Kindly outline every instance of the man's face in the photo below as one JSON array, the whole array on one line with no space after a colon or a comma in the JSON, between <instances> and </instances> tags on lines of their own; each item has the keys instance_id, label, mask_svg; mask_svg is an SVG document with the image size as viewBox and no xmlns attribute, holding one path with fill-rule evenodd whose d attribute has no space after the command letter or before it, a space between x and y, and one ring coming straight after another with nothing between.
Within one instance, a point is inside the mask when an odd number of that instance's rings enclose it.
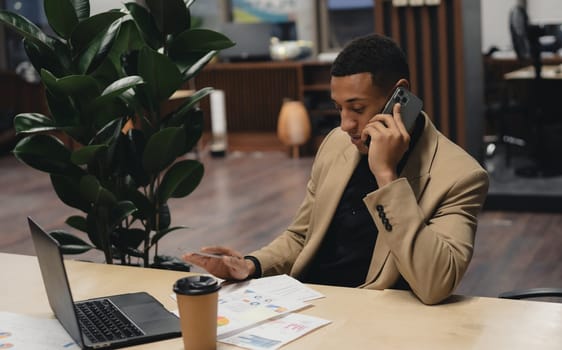
<instances>
[{"instance_id":1,"label":"man's face","mask_svg":"<svg viewBox=\"0 0 562 350\"><path fill-rule=\"evenodd\" d=\"M331 98L340 113L341 121L341 129L349 134L351 141L358 149L361 154L368 154L368 149L361 140L361 133L364 128L372 117L380 112L386 102L388 93L373 85L371 74L366 72L340 77L331 77Z\"/></svg>"}]
</instances>

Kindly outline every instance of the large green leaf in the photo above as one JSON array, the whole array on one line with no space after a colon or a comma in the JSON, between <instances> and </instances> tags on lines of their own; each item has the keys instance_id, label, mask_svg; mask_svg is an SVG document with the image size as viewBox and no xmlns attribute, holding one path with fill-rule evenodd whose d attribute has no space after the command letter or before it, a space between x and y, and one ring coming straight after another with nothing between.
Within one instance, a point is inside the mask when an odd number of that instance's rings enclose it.
<instances>
[{"instance_id":1,"label":"large green leaf","mask_svg":"<svg viewBox=\"0 0 562 350\"><path fill-rule=\"evenodd\" d=\"M80 114L77 110L74 102L71 97L63 93L54 93L47 89L45 93L51 117L56 125L65 126L79 126L80 122ZM49 84L45 81L44 81L45 85Z\"/></svg>"},{"instance_id":2,"label":"large green leaf","mask_svg":"<svg viewBox=\"0 0 562 350\"><path fill-rule=\"evenodd\" d=\"M47 47L54 50L52 38L50 38L33 23L27 19L22 16L18 14L3 10L0 10L0 22L2 22L14 30L25 38L26 38L38 45Z\"/></svg>"},{"instance_id":3,"label":"large green leaf","mask_svg":"<svg viewBox=\"0 0 562 350\"><path fill-rule=\"evenodd\" d=\"M119 67L121 72L127 72L128 75L136 75L137 64L136 61L132 64L134 67L134 71L130 71L130 63L127 59L127 56L130 52L139 50L146 45L133 20L131 19L123 18L119 32L108 55L108 59L112 61L116 67Z\"/></svg>"},{"instance_id":4,"label":"large green leaf","mask_svg":"<svg viewBox=\"0 0 562 350\"><path fill-rule=\"evenodd\" d=\"M62 53L57 53L52 49L45 45L39 45L26 38L23 41L23 46L28 58L38 73L43 69L47 70L58 76L64 75L68 73L67 67L62 66L64 61L60 59Z\"/></svg>"},{"instance_id":5,"label":"large green leaf","mask_svg":"<svg viewBox=\"0 0 562 350\"><path fill-rule=\"evenodd\" d=\"M68 95L79 105L74 107L79 109L90 103L92 99L98 96L100 93L96 80L90 76L84 75L71 75L60 78L57 78L47 70L41 70L41 77L49 93L62 103L68 103ZM68 110L63 111L68 113Z\"/></svg>"},{"instance_id":6,"label":"large green leaf","mask_svg":"<svg viewBox=\"0 0 562 350\"><path fill-rule=\"evenodd\" d=\"M96 80L91 77L87 75L69 75L56 80L59 87L65 94L77 96L84 96L87 98L91 98L100 94L99 89Z\"/></svg>"},{"instance_id":7,"label":"large green leaf","mask_svg":"<svg viewBox=\"0 0 562 350\"><path fill-rule=\"evenodd\" d=\"M189 111L196 107L196 104L202 99L208 95L214 90L210 87L206 87L201 89L196 92L191 96L185 100L181 106L175 111L166 117L164 121L170 126L178 126L183 125L188 115Z\"/></svg>"},{"instance_id":8,"label":"large green leaf","mask_svg":"<svg viewBox=\"0 0 562 350\"><path fill-rule=\"evenodd\" d=\"M43 70L41 75L48 91L56 100L54 101L49 100L50 104L52 102L56 104L57 100L61 103L56 106L62 109L60 113L73 113L73 115L62 115L58 112L55 116L55 120L59 125L63 125L67 124L74 125L81 120L81 123L85 126L91 125L91 120L83 120L88 117L85 113L87 108L91 103L100 93L100 91L96 80L88 75L70 75L59 79L55 78L47 71Z\"/></svg>"},{"instance_id":9,"label":"large green leaf","mask_svg":"<svg viewBox=\"0 0 562 350\"><path fill-rule=\"evenodd\" d=\"M145 46L140 52L138 64L138 72L143 78L146 83L141 89L146 92L154 105L159 105L160 102L169 98L180 86L182 82L181 74L175 64L167 57Z\"/></svg>"},{"instance_id":10,"label":"large green leaf","mask_svg":"<svg viewBox=\"0 0 562 350\"><path fill-rule=\"evenodd\" d=\"M192 65L183 73L183 77L184 81L185 81L189 80L197 75L217 54L217 51L213 50L212 50Z\"/></svg>"},{"instance_id":11,"label":"large green leaf","mask_svg":"<svg viewBox=\"0 0 562 350\"><path fill-rule=\"evenodd\" d=\"M163 237L171 232L182 229L189 229L189 227L187 226L174 226L176 227L171 227L161 230L157 231L157 233L152 237L151 241L151 245L153 245L157 243Z\"/></svg>"},{"instance_id":12,"label":"large green leaf","mask_svg":"<svg viewBox=\"0 0 562 350\"><path fill-rule=\"evenodd\" d=\"M157 174L171 164L182 151L185 144L185 133L182 127L170 127L162 130L152 135L148 141L143 156L143 166L148 173Z\"/></svg>"},{"instance_id":13,"label":"large green leaf","mask_svg":"<svg viewBox=\"0 0 562 350\"><path fill-rule=\"evenodd\" d=\"M15 147L13 152L17 159L35 169L48 173L63 174L79 174L83 171L70 162L70 151L65 147L63 143L54 136L42 134L37 134L26 137L19 141Z\"/></svg>"},{"instance_id":14,"label":"large green leaf","mask_svg":"<svg viewBox=\"0 0 562 350\"><path fill-rule=\"evenodd\" d=\"M160 203L157 209L158 216L154 218L153 227L150 228L155 231L165 230L166 229L170 226L171 222L171 213L169 207L166 203Z\"/></svg>"},{"instance_id":15,"label":"large green leaf","mask_svg":"<svg viewBox=\"0 0 562 350\"><path fill-rule=\"evenodd\" d=\"M50 92L56 96L63 95L67 95L67 93L62 90L58 85L58 80L56 76L49 71L45 69L40 70L40 74L42 81L45 86L47 91Z\"/></svg>"},{"instance_id":16,"label":"large green leaf","mask_svg":"<svg viewBox=\"0 0 562 350\"><path fill-rule=\"evenodd\" d=\"M88 214L86 218L87 224L87 229L88 237L93 244L99 249L103 251L104 247L102 245L102 239L108 242L110 233L108 232L109 228L106 226L106 222L101 216L99 212L101 210L106 210L98 207L93 207Z\"/></svg>"},{"instance_id":17,"label":"large green leaf","mask_svg":"<svg viewBox=\"0 0 562 350\"><path fill-rule=\"evenodd\" d=\"M100 32L84 49L75 60L75 64L79 72L83 74L94 71L108 55L115 39L118 34L120 28L121 20L117 20L111 24L107 31Z\"/></svg>"},{"instance_id":18,"label":"large green leaf","mask_svg":"<svg viewBox=\"0 0 562 350\"><path fill-rule=\"evenodd\" d=\"M165 174L158 190L158 197L160 202L164 203L171 197L179 198L184 197L191 193L199 185L204 173L204 167L199 161L193 160L184 160L174 164Z\"/></svg>"},{"instance_id":19,"label":"large green leaf","mask_svg":"<svg viewBox=\"0 0 562 350\"><path fill-rule=\"evenodd\" d=\"M134 213L137 209L133 202L129 201L120 201L111 209L110 216L110 225L114 226L119 224L129 216Z\"/></svg>"},{"instance_id":20,"label":"large green leaf","mask_svg":"<svg viewBox=\"0 0 562 350\"><path fill-rule=\"evenodd\" d=\"M110 59L106 59L89 75L98 81L98 84L102 87L110 85L113 82L119 79L124 75L121 72L121 64L119 63L115 64L114 61Z\"/></svg>"},{"instance_id":21,"label":"large green leaf","mask_svg":"<svg viewBox=\"0 0 562 350\"><path fill-rule=\"evenodd\" d=\"M180 71L184 74L194 65L206 56L210 51L194 51L184 54L180 57L170 56L170 57L177 66Z\"/></svg>"},{"instance_id":22,"label":"large green leaf","mask_svg":"<svg viewBox=\"0 0 562 350\"><path fill-rule=\"evenodd\" d=\"M84 146L72 152L71 156L71 160L74 164L81 165L85 165L91 162L96 156L100 151L107 150L107 145L103 144L99 145L90 145Z\"/></svg>"},{"instance_id":23,"label":"large green leaf","mask_svg":"<svg viewBox=\"0 0 562 350\"><path fill-rule=\"evenodd\" d=\"M190 151L194 148L201 137L203 131L204 117L203 112L199 109L195 109L190 111L186 121L184 127L186 134L186 141L185 148L183 153L186 153Z\"/></svg>"},{"instance_id":24,"label":"large green leaf","mask_svg":"<svg viewBox=\"0 0 562 350\"><path fill-rule=\"evenodd\" d=\"M170 42L169 52L170 57L174 60L181 60L183 57L191 55L194 51L207 53L208 51L225 49L236 45L228 37L218 32L206 29L201 29L198 28L194 29L190 29L183 32L176 37Z\"/></svg>"},{"instance_id":25,"label":"large green leaf","mask_svg":"<svg viewBox=\"0 0 562 350\"><path fill-rule=\"evenodd\" d=\"M65 223L71 227L83 232L87 232L87 222L85 217L77 215L75 215L68 217L65 221Z\"/></svg>"},{"instance_id":26,"label":"large green leaf","mask_svg":"<svg viewBox=\"0 0 562 350\"><path fill-rule=\"evenodd\" d=\"M204 121L204 116L202 111L198 108L192 105L189 109L185 108L180 111L173 112L164 118L164 124L168 127L174 126L175 127L181 126L185 129L186 139L185 147L181 154L184 154L192 150L202 136Z\"/></svg>"},{"instance_id":27,"label":"large green leaf","mask_svg":"<svg viewBox=\"0 0 562 350\"><path fill-rule=\"evenodd\" d=\"M94 119L94 128L98 130L106 125L110 122L116 119L123 119L130 114L130 110L123 101L117 98L111 99L103 104L98 104L96 109L92 110L92 114L89 116Z\"/></svg>"},{"instance_id":28,"label":"large green leaf","mask_svg":"<svg viewBox=\"0 0 562 350\"><path fill-rule=\"evenodd\" d=\"M49 24L56 33L63 38L68 39L78 23L78 18L73 5L70 0L44 0L44 10Z\"/></svg>"},{"instance_id":29,"label":"large green leaf","mask_svg":"<svg viewBox=\"0 0 562 350\"><path fill-rule=\"evenodd\" d=\"M132 215L138 218L144 221L154 215L154 206L146 196L138 190L131 188L125 192L125 198L133 202L135 206L138 210Z\"/></svg>"},{"instance_id":30,"label":"large green leaf","mask_svg":"<svg viewBox=\"0 0 562 350\"><path fill-rule=\"evenodd\" d=\"M95 116L96 121L96 125L103 125L119 116L127 114L128 110L124 107L124 103L119 98L120 95L133 87L144 83L140 76L128 76L115 81L104 90L99 97L97 97L89 104L87 112ZM107 114L107 118L103 116Z\"/></svg>"},{"instance_id":31,"label":"large green leaf","mask_svg":"<svg viewBox=\"0 0 562 350\"><path fill-rule=\"evenodd\" d=\"M18 114L14 119L14 126L16 133L33 133L54 130L58 128L50 118L38 113L24 113L22 114Z\"/></svg>"},{"instance_id":32,"label":"large green leaf","mask_svg":"<svg viewBox=\"0 0 562 350\"><path fill-rule=\"evenodd\" d=\"M137 228L119 228L114 231L112 238L112 243L120 250L128 253L128 248L138 248L141 243L145 240L146 234L144 230Z\"/></svg>"},{"instance_id":33,"label":"large green leaf","mask_svg":"<svg viewBox=\"0 0 562 350\"><path fill-rule=\"evenodd\" d=\"M142 159L146 144L146 139L142 131L135 129L131 129L127 134L128 141L125 160L128 174L132 177L137 186L146 186L149 184L150 178L146 172L142 164Z\"/></svg>"},{"instance_id":34,"label":"large green leaf","mask_svg":"<svg viewBox=\"0 0 562 350\"><path fill-rule=\"evenodd\" d=\"M148 45L154 49L157 49L163 46L162 37L154 19L145 7L133 2L130 2L125 4L125 5L133 19L136 26L144 39Z\"/></svg>"},{"instance_id":35,"label":"large green leaf","mask_svg":"<svg viewBox=\"0 0 562 350\"><path fill-rule=\"evenodd\" d=\"M59 243L61 250L63 254L80 254L88 251L94 248L94 247L78 237L66 232L58 230L49 232L49 235L55 239Z\"/></svg>"},{"instance_id":36,"label":"large green leaf","mask_svg":"<svg viewBox=\"0 0 562 350\"><path fill-rule=\"evenodd\" d=\"M72 3L75 10L75 12L77 16L80 21L87 19L90 15L90 1L88 0L71 0L71 4Z\"/></svg>"},{"instance_id":37,"label":"large green leaf","mask_svg":"<svg viewBox=\"0 0 562 350\"><path fill-rule=\"evenodd\" d=\"M133 87L144 83L142 77L138 76L127 76L116 81L107 87L102 91L101 98L109 98L114 97L119 95L123 92Z\"/></svg>"},{"instance_id":38,"label":"large green leaf","mask_svg":"<svg viewBox=\"0 0 562 350\"><path fill-rule=\"evenodd\" d=\"M177 34L189 28L189 22L187 13L187 9L183 0L168 0L164 1L160 0L146 0L146 3L155 21L157 26L164 37L170 34Z\"/></svg>"},{"instance_id":39,"label":"large green leaf","mask_svg":"<svg viewBox=\"0 0 562 350\"><path fill-rule=\"evenodd\" d=\"M75 177L51 174L50 179L54 189L57 195L62 202L69 206L80 210L86 213L90 210L90 204L80 193L80 182L81 176L73 176Z\"/></svg>"},{"instance_id":40,"label":"large green leaf","mask_svg":"<svg viewBox=\"0 0 562 350\"><path fill-rule=\"evenodd\" d=\"M92 144L106 143L108 144L117 139L121 133L121 129L123 128L124 121L121 117L108 123L102 128L101 128L89 143Z\"/></svg>"},{"instance_id":41,"label":"large green leaf","mask_svg":"<svg viewBox=\"0 0 562 350\"><path fill-rule=\"evenodd\" d=\"M81 178L80 183L80 194L88 201L96 205L100 205L110 207L114 206L117 202L115 195L101 185L97 178L91 175L86 175Z\"/></svg>"},{"instance_id":42,"label":"large green leaf","mask_svg":"<svg viewBox=\"0 0 562 350\"><path fill-rule=\"evenodd\" d=\"M59 76L62 76L68 74L74 74L75 70L74 72L72 65L72 56L73 54L72 49L65 40L54 37L52 40L54 51L61 65L65 69L65 73Z\"/></svg>"},{"instance_id":43,"label":"large green leaf","mask_svg":"<svg viewBox=\"0 0 562 350\"><path fill-rule=\"evenodd\" d=\"M120 132L115 139L115 141L111 143L107 153L107 158L106 160L109 168L114 176L120 177L122 178L127 172L126 161L127 155L126 151L127 149L127 145L129 141L126 136Z\"/></svg>"},{"instance_id":44,"label":"large green leaf","mask_svg":"<svg viewBox=\"0 0 562 350\"><path fill-rule=\"evenodd\" d=\"M70 37L70 41L73 48L76 52L82 52L85 48L91 44L94 39L107 30L112 23L126 14L118 11L109 11L107 12L99 13L79 23L75 30Z\"/></svg>"}]
</instances>

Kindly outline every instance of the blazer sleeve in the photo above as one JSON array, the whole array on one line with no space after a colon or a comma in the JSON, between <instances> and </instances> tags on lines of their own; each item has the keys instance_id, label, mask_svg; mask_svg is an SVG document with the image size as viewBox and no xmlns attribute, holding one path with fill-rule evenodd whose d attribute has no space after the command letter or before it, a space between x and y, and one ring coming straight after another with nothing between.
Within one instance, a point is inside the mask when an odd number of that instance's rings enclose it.
<instances>
[{"instance_id":1,"label":"blazer sleeve","mask_svg":"<svg viewBox=\"0 0 562 350\"><path fill-rule=\"evenodd\" d=\"M286 230L270 243L266 246L249 254L259 260L262 271L262 276L266 276L290 273L294 263L301 252L305 244L309 239L311 218L316 196L316 188L324 167L332 155L327 145L337 129L335 129L327 135L319 148L314 162L312 166L311 175L307 184L305 197L296 213L292 222Z\"/></svg>"},{"instance_id":2,"label":"blazer sleeve","mask_svg":"<svg viewBox=\"0 0 562 350\"><path fill-rule=\"evenodd\" d=\"M423 212L406 178L400 178L368 195L364 200L382 237L390 249L390 253L400 273L406 280L417 297L426 304L436 304L448 297L458 285L467 268L472 256L474 239L477 223L477 216L486 197L488 186L488 175L479 165L469 169L465 168L464 175L451 184L435 188L428 186L425 191L433 191L426 195L437 204L428 207L434 208L431 213ZM439 183L440 179L432 178L435 182Z\"/></svg>"}]
</instances>

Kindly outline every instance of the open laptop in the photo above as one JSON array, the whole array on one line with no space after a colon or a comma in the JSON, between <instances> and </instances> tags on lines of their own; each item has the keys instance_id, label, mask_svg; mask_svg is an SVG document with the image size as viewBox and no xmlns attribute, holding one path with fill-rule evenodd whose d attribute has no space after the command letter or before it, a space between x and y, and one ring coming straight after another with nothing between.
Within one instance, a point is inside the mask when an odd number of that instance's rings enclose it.
<instances>
[{"instance_id":1,"label":"open laptop","mask_svg":"<svg viewBox=\"0 0 562 350\"><path fill-rule=\"evenodd\" d=\"M181 336L179 319L152 296L145 292L117 295L74 302L70 288L60 247L57 241L48 234L29 217L28 221L49 303L59 321L78 345L84 349L111 349L156 341Z\"/></svg>"}]
</instances>

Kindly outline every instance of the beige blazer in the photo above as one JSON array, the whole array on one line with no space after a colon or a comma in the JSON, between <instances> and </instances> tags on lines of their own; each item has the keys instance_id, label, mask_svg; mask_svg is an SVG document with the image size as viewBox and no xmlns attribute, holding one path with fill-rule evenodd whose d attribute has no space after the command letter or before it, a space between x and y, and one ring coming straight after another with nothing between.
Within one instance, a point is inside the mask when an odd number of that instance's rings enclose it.
<instances>
[{"instance_id":1,"label":"beige blazer","mask_svg":"<svg viewBox=\"0 0 562 350\"><path fill-rule=\"evenodd\" d=\"M459 283L471 260L478 215L486 196L488 187L488 176L484 169L468 154L441 134L424 113L425 124L423 132L398 179L366 196L364 201L379 231L368 274L362 288L383 289L393 286L401 274L421 301L427 304L438 303L450 295ZM321 243L344 190L360 158L360 154L346 133L337 127L325 139L319 149L313 165L305 197L289 228L266 247L251 253L261 262L263 276L286 273L298 278L305 272ZM384 216L388 221L383 224Z\"/></svg>"}]
</instances>

